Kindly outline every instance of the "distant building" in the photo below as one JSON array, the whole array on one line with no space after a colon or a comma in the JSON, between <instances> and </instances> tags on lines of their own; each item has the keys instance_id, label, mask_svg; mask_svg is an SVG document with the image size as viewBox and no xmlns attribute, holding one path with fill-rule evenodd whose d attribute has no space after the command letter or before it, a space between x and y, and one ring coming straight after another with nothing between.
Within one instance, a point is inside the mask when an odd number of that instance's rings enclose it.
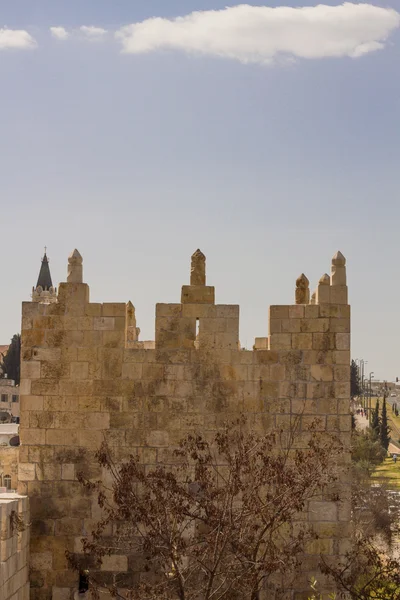
<instances>
[{"instance_id":1,"label":"distant building","mask_svg":"<svg viewBox=\"0 0 400 600\"><path fill-rule=\"evenodd\" d=\"M0 423L0 446L13 446L17 445L14 438L18 437L19 425L15 423Z\"/></svg>"},{"instance_id":2,"label":"distant building","mask_svg":"<svg viewBox=\"0 0 400 600\"><path fill-rule=\"evenodd\" d=\"M1 367L2 362L8 350L9 346L10 345L0 345L0 375L4 374L3 373L3 371Z\"/></svg>"},{"instance_id":3,"label":"distant building","mask_svg":"<svg viewBox=\"0 0 400 600\"><path fill-rule=\"evenodd\" d=\"M16 386L14 381L10 379L2 378L0 380L0 424L2 420L1 415L4 413L8 413L10 416L10 420L19 420L20 412L20 390L19 386Z\"/></svg>"}]
</instances>

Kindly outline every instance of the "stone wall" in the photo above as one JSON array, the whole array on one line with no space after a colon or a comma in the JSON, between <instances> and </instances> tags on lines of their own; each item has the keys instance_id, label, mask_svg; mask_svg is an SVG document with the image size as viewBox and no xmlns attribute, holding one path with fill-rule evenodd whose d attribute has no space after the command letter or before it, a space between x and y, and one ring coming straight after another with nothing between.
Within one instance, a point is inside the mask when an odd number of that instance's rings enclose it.
<instances>
[{"instance_id":1,"label":"stone wall","mask_svg":"<svg viewBox=\"0 0 400 600\"><path fill-rule=\"evenodd\" d=\"M18 473L19 451L19 447L0 446L0 487L5 485L4 480L4 476L11 476L11 489L16 490L18 486Z\"/></svg>"},{"instance_id":2,"label":"stone wall","mask_svg":"<svg viewBox=\"0 0 400 600\"><path fill-rule=\"evenodd\" d=\"M93 454L105 437L118 460L137 452L145 465L172 464L172 449L188 431L200 430L206 435L216 431L224 421L242 412L246 414L253 429L262 432L276 425L287 429L294 417L301 415L301 435L297 444L306 444L308 426L316 415L320 416L322 428L336 432L346 443L350 437L350 309L347 303L345 260L339 252L333 259L331 276L324 275L310 301L307 278L303 275L296 281L295 305L269 307L269 337L258 337L253 351L241 350L239 342L239 306L215 304L214 288L206 285L204 256L197 251L192 258L191 284L182 288L181 304L157 304L155 344L139 341L133 304L120 303L93 304L89 302L89 287L82 282L82 259L76 250L69 259L68 282L60 284L57 304L24 303L22 323L21 438L19 473L20 491L29 495L32 515L32 600L68 600L77 583L77 575L68 569L64 550L81 552L81 540L99 515L96 501L85 494L75 477L81 469L95 478L101 475L93 460ZM322 537L310 546L305 569L313 569L320 552L334 556L346 551L350 503L342 488L338 498L320 495L309 506L308 517ZM135 562L129 557L111 557L104 565L104 577L113 576L116 570L125 571L124 582L137 575ZM298 579L299 595L308 590L307 577Z\"/></svg>"},{"instance_id":3,"label":"stone wall","mask_svg":"<svg viewBox=\"0 0 400 600\"><path fill-rule=\"evenodd\" d=\"M0 495L0 600L29 600L29 583L28 579L29 549L29 519L28 498L13 494L4 494Z\"/></svg>"}]
</instances>

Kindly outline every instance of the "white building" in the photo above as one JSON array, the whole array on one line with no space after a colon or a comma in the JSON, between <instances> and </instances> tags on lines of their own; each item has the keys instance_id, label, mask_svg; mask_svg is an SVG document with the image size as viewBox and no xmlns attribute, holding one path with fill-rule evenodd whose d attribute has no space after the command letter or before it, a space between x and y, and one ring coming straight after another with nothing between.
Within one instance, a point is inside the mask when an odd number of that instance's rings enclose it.
<instances>
[{"instance_id":1,"label":"white building","mask_svg":"<svg viewBox=\"0 0 400 600\"><path fill-rule=\"evenodd\" d=\"M20 394L19 386L16 386L14 381L10 379L2 378L0 380L0 414L5 412L10 414L12 417L19 418L20 412L19 394Z\"/></svg>"}]
</instances>

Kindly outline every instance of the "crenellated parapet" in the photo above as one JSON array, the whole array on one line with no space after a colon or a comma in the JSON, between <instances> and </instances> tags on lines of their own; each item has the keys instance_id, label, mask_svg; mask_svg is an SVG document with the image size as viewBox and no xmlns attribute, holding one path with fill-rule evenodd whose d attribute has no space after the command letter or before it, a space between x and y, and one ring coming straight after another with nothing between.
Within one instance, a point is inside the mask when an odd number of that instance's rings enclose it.
<instances>
[{"instance_id":1,"label":"crenellated parapet","mask_svg":"<svg viewBox=\"0 0 400 600\"><path fill-rule=\"evenodd\" d=\"M350 401L350 308L347 303L346 269L344 256L337 252L332 261L331 276L324 274L319 281L315 296L310 298L309 282L304 273L296 280L294 304L270 306L268 336L256 337L253 350L241 350L239 339L239 305L216 304L215 287L206 285L206 256L198 249L191 258L190 285L183 285L180 302L156 304L155 341L140 341L134 305L130 302L90 303L89 287L83 280L83 258L75 249L68 259L67 281L60 284L56 301L51 303L27 302L23 304L22 327L21 406L19 484L20 492L30 495L33 529L32 551L38 585L31 600L65 598L76 589L77 577L68 567L64 550L80 552L82 537L88 533L88 525L98 518L98 506L77 481L77 474L83 471L95 478L102 476L93 455L105 439L119 462L132 454L139 455L144 467L175 464L174 450L186 434L199 431L206 437L216 432L224 422L244 413L254 431L265 432L274 427L280 428L284 435L297 422L297 447L307 447L309 426L317 416L319 429L336 433L345 444L349 444L351 432ZM311 545L304 563L309 571L298 578L298 594L309 594L308 575L319 562L321 553L336 557L344 553L345 539L349 531L350 507L344 471L339 487L320 494L301 517L328 533ZM127 582L140 576L140 561L118 555L111 557ZM111 569L100 576L110 581L115 574ZM266 318L259 334L267 333Z\"/></svg>"}]
</instances>

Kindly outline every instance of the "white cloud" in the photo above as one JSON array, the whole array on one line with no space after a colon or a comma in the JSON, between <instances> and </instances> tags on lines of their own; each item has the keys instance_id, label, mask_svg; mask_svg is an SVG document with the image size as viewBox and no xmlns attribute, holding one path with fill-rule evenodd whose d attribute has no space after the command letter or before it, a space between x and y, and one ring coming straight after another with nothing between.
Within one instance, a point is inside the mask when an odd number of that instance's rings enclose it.
<instances>
[{"instance_id":1,"label":"white cloud","mask_svg":"<svg viewBox=\"0 0 400 600\"><path fill-rule=\"evenodd\" d=\"M107 30L104 29L100 27L90 26L80 26L80 31L88 38L92 40L97 40L101 39L107 34Z\"/></svg>"},{"instance_id":2,"label":"white cloud","mask_svg":"<svg viewBox=\"0 0 400 600\"><path fill-rule=\"evenodd\" d=\"M269 63L279 56L305 58L341 57L345 56L356 57L381 49L389 35L400 25L400 14L392 9L382 8L367 4L344 3L338 6L323 5L295 8L282 6L276 8L242 5L214 11L201 11L171 20L163 18L153 18L123 27L115 33L122 46L122 52L137 54L163 49L172 49L235 59L245 63Z\"/></svg>"},{"instance_id":3,"label":"white cloud","mask_svg":"<svg viewBox=\"0 0 400 600\"><path fill-rule=\"evenodd\" d=\"M56 27L50 27L50 31L52 36L57 39L62 40L66 40L68 39L70 34L68 32L64 27L58 26Z\"/></svg>"},{"instance_id":4,"label":"white cloud","mask_svg":"<svg viewBox=\"0 0 400 600\"><path fill-rule=\"evenodd\" d=\"M0 50L9 49L33 49L37 47L37 43L35 39L25 30L14 30L6 28L0 28Z\"/></svg>"}]
</instances>

